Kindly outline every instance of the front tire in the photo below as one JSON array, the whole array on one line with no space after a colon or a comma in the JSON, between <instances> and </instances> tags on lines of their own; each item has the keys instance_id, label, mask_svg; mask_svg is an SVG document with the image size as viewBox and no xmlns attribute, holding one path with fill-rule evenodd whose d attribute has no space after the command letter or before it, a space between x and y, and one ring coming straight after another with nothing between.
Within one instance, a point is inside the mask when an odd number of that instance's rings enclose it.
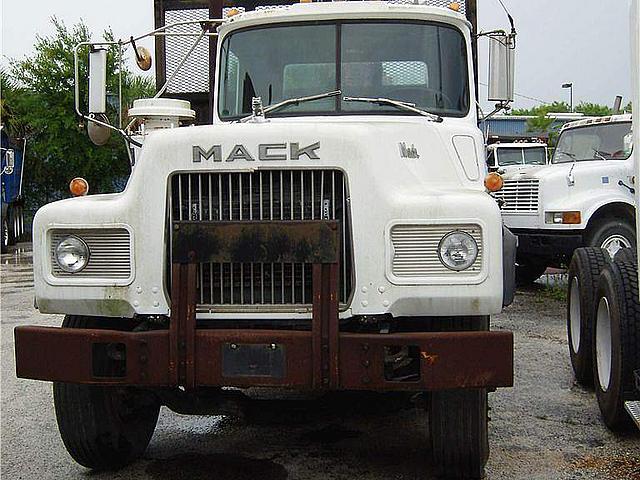
<instances>
[{"instance_id":1,"label":"front tire","mask_svg":"<svg viewBox=\"0 0 640 480\"><path fill-rule=\"evenodd\" d=\"M631 427L632 423L624 408L624 400L634 399L634 370L640 368L640 302L638 298L638 276L636 263L623 261L609 262L601 274L598 289L598 303L595 321L593 346L594 368L594 379L599 407L605 424L614 431L625 430Z\"/></svg>"},{"instance_id":2,"label":"front tire","mask_svg":"<svg viewBox=\"0 0 640 480\"><path fill-rule=\"evenodd\" d=\"M482 479L485 475L485 466L489 456L487 389L462 389L460 390L436 391L429 394L428 413L432 465L440 478L459 479ZM440 319L436 331L489 331L489 317L454 317Z\"/></svg>"},{"instance_id":3,"label":"front tire","mask_svg":"<svg viewBox=\"0 0 640 480\"><path fill-rule=\"evenodd\" d=\"M54 382L53 388L55 411L61 437L67 450L74 460L85 467L98 470L114 470L122 467L141 457L149 443L155 428L159 413L159 404L152 394L135 388L95 386ZM63 323L64 328L104 328L101 318L67 315Z\"/></svg>"},{"instance_id":4,"label":"front tire","mask_svg":"<svg viewBox=\"0 0 640 480\"><path fill-rule=\"evenodd\" d=\"M464 390L432 392L429 404L429 415L432 458L432 463L436 470L436 474L441 478L458 479L482 479L485 475L485 466L489 456L487 392L485 388Z\"/></svg>"},{"instance_id":5,"label":"front tire","mask_svg":"<svg viewBox=\"0 0 640 480\"><path fill-rule=\"evenodd\" d=\"M569 266L568 275L567 318L567 330L570 358L576 380L580 384L587 387L593 387L592 329L593 330L598 282L601 271L609 260L607 252L599 248L588 247L576 249Z\"/></svg>"},{"instance_id":6,"label":"front tire","mask_svg":"<svg viewBox=\"0 0 640 480\"><path fill-rule=\"evenodd\" d=\"M624 248L630 248L636 246L636 234L633 225L622 219L614 218L600 221L590 228L587 238L587 245L601 248L607 251L612 260L618 251Z\"/></svg>"}]
</instances>

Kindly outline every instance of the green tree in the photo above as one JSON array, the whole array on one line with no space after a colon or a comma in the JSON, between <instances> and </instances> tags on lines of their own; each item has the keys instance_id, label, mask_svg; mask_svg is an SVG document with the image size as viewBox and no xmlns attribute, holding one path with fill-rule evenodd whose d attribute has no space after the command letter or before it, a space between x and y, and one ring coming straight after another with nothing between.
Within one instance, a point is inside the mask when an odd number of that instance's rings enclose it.
<instances>
[{"instance_id":1,"label":"green tree","mask_svg":"<svg viewBox=\"0 0 640 480\"><path fill-rule=\"evenodd\" d=\"M607 106L588 102L581 102L575 109L577 113L582 113L587 116L604 116L611 115L613 112L611 108Z\"/></svg>"},{"instance_id":2,"label":"green tree","mask_svg":"<svg viewBox=\"0 0 640 480\"><path fill-rule=\"evenodd\" d=\"M20 124L25 125L28 148L26 157L24 182L29 208L34 209L49 201L68 196L68 183L74 176L82 176L88 180L92 193L113 192L115 180L128 176L130 170L125 145L121 137L115 133L105 146L99 147L92 144L75 113L74 104L74 49L77 42L90 41L91 36L86 25L80 23L70 28L54 17L52 21L55 31L51 36L37 37L33 54L22 59L10 61L10 73L14 80L11 98L7 98L7 106ZM148 96L153 94L153 80L136 76L125 65L122 72L123 82L123 96L127 104L133 100L133 95ZM108 89L115 94L118 90L118 47L112 47L109 52L108 73ZM82 86L88 70L87 54L86 50L79 53L79 78ZM111 122L117 124L117 112L112 108L107 112ZM86 104L87 91L86 85L80 89L82 104ZM104 40L110 40L114 37L109 30L103 33Z\"/></svg>"},{"instance_id":3,"label":"green tree","mask_svg":"<svg viewBox=\"0 0 640 480\"><path fill-rule=\"evenodd\" d=\"M545 116L549 113L566 113L570 112L570 106L565 102L556 102L558 101L549 104L545 104L534 107L530 109L515 109L511 111L511 115L534 116Z\"/></svg>"}]
</instances>

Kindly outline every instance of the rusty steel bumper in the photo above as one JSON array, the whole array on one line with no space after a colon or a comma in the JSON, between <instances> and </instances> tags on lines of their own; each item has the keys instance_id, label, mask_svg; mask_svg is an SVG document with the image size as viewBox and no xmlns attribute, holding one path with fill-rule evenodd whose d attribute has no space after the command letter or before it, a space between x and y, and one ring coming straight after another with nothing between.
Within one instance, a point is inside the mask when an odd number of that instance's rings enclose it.
<instances>
[{"instance_id":1,"label":"rusty steel bumper","mask_svg":"<svg viewBox=\"0 0 640 480\"><path fill-rule=\"evenodd\" d=\"M184 367L184 381L179 380L178 370L170 358L170 331L128 332L86 329L66 329L51 327L16 327L15 332L17 376L21 378L102 385L125 385L155 387L177 386L183 383L192 388L202 386L274 386L306 389L389 390L432 390L480 387L504 387L513 385L513 341L511 332L456 332L434 333L370 334L339 333L338 341L339 353L330 367L335 370L324 375L322 365L314 365L313 332L225 330L199 330L195 332L193 357ZM267 346L274 345L285 352L282 375L247 375L227 376L223 370L223 353L232 345L250 345ZM394 382L385 379L383 364L385 346L417 345L420 353L420 379L412 382ZM99 353L95 345L112 347L123 356L125 368L121 372L106 376L95 369L95 356ZM323 378L333 379L333 385L325 384Z\"/></svg>"},{"instance_id":2,"label":"rusty steel bumper","mask_svg":"<svg viewBox=\"0 0 640 480\"><path fill-rule=\"evenodd\" d=\"M513 386L513 337L511 332L350 333L340 332L338 316L339 225L334 221L308 221L304 222L255 222L244 224L229 222L175 222L173 226L172 257L171 316L168 329L134 332L93 329L76 329L27 326L14 329L17 377L82 384L196 388L204 386L266 386L322 390L437 390L461 388L489 388ZM313 264L313 310L310 331L196 328L197 261L235 262L296 262ZM414 373L400 380L388 374L386 362L389 350L397 350L413 351Z\"/></svg>"}]
</instances>

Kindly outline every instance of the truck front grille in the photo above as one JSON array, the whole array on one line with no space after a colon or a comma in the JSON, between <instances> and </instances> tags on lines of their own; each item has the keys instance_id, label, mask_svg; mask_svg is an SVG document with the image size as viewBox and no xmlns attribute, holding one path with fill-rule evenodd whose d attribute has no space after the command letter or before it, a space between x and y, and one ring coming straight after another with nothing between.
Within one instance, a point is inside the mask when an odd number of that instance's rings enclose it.
<instances>
[{"instance_id":1,"label":"truck front grille","mask_svg":"<svg viewBox=\"0 0 640 480\"><path fill-rule=\"evenodd\" d=\"M261 170L256 172L204 173L182 173L171 176L170 221L266 221L339 220L341 229L340 290L340 302L345 305L351 293L352 277L351 242L347 185L343 173L338 170ZM200 311L231 306L255 306L260 310L270 305L277 309L307 306L312 303L312 265L299 263L208 263L198 264L198 306Z\"/></svg>"},{"instance_id":2,"label":"truck front grille","mask_svg":"<svg viewBox=\"0 0 640 480\"><path fill-rule=\"evenodd\" d=\"M503 213L516 214L534 214L538 212L539 202L539 180L535 179L505 180L502 190L495 193L496 198L502 199L505 202L502 208Z\"/></svg>"}]
</instances>

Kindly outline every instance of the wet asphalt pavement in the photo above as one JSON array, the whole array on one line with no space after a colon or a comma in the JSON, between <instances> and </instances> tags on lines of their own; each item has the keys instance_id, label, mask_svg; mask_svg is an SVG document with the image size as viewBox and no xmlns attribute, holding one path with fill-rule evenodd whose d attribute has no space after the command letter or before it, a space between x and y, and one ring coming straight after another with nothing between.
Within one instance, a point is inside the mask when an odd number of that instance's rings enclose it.
<instances>
[{"instance_id":1,"label":"wet asphalt pavement","mask_svg":"<svg viewBox=\"0 0 640 480\"><path fill-rule=\"evenodd\" d=\"M29 245L1 256L1 470L2 479L91 479L210 480L359 479L431 479L426 447L426 418L420 407L399 409L397 402L364 395L341 395L288 404L266 402L257 415L242 419L227 417L192 417L175 414L164 408L150 446L142 460L118 473L92 473L74 463L65 451L57 431L50 383L16 379L13 346L13 328L19 324L60 325L62 316L40 315L33 307L33 280ZM640 479L640 433L619 436L608 432L601 422L594 394L574 384L568 358L563 303L538 286L519 293L514 304L492 320L492 328L515 331L516 386L490 395L491 414L490 431L491 456L488 467L488 479Z\"/></svg>"}]
</instances>

